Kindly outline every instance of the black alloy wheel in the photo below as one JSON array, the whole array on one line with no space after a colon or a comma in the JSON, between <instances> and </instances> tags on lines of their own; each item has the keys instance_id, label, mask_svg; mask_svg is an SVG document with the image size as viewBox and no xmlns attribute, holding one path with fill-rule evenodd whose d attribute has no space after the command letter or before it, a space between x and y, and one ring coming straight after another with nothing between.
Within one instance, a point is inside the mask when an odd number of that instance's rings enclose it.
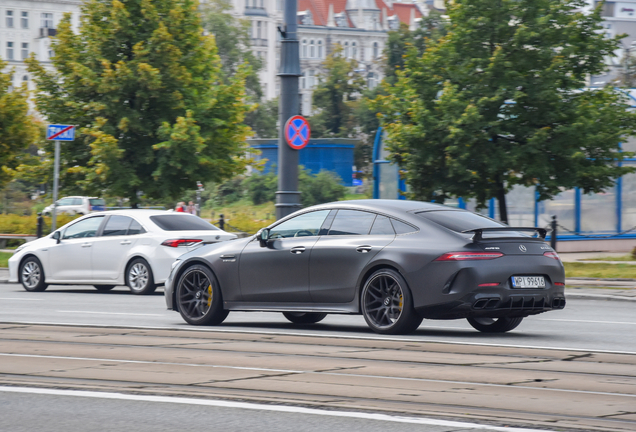
<instances>
[{"instance_id":1,"label":"black alloy wheel","mask_svg":"<svg viewBox=\"0 0 636 432\"><path fill-rule=\"evenodd\" d=\"M19 271L19 277L24 289L30 292L43 292L48 286L45 282L45 275L41 263L37 257L31 256L24 260L21 265Z\"/></svg>"},{"instance_id":2,"label":"black alloy wheel","mask_svg":"<svg viewBox=\"0 0 636 432\"><path fill-rule=\"evenodd\" d=\"M326 313L304 312L283 312L283 316L291 322L297 324L312 324L317 323L323 320L327 315Z\"/></svg>"},{"instance_id":3,"label":"black alloy wheel","mask_svg":"<svg viewBox=\"0 0 636 432\"><path fill-rule=\"evenodd\" d=\"M467 319L471 326L481 332L490 333L503 333L512 330L518 326L524 318L522 317L502 317L498 318L482 317L472 317Z\"/></svg>"},{"instance_id":4,"label":"black alloy wheel","mask_svg":"<svg viewBox=\"0 0 636 432\"><path fill-rule=\"evenodd\" d=\"M114 285L94 285L94 286L98 291L102 292L106 292L111 290L116 286Z\"/></svg>"},{"instance_id":5,"label":"black alloy wheel","mask_svg":"<svg viewBox=\"0 0 636 432\"><path fill-rule=\"evenodd\" d=\"M361 304L362 312L366 322L373 331L383 334L407 334L417 330L423 319L414 311L412 296L404 278L396 271L391 269L381 269L372 274L365 283L361 295Z\"/></svg>"},{"instance_id":6,"label":"black alloy wheel","mask_svg":"<svg viewBox=\"0 0 636 432\"><path fill-rule=\"evenodd\" d=\"M139 295L145 295L153 293L157 287L154 282L152 271L147 261L142 258L135 258L127 267L125 277L125 281L132 293Z\"/></svg>"},{"instance_id":7,"label":"black alloy wheel","mask_svg":"<svg viewBox=\"0 0 636 432\"><path fill-rule=\"evenodd\" d=\"M207 267L197 264L186 269L178 280L176 292L176 300L179 312L185 321L193 325L217 325L223 322L230 312L223 309L222 295L218 282L212 272Z\"/></svg>"}]
</instances>

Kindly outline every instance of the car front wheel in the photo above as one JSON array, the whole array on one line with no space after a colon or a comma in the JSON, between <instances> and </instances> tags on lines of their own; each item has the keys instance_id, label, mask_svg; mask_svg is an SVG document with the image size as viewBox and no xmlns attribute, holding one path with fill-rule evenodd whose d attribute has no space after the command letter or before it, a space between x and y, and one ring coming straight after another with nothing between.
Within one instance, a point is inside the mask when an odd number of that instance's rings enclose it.
<instances>
[{"instance_id":1,"label":"car front wheel","mask_svg":"<svg viewBox=\"0 0 636 432\"><path fill-rule=\"evenodd\" d=\"M141 258L137 258L130 263L127 267L125 278L126 284L133 293L139 295L144 295L153 293L156 289L156 285L154 283L154 278L150 267L146 260Z\"/></svg>"},{"instance_id":2,"label":"car front wheel","mask_svg":"<svg viewBox=\"0 0 636 432\"><path fill-rule=\"evenodd\" d=\"M502 317L498 318L482 317L472 317L467 319L471 326L481 332L490 333L503 333L512 330L518 326L524 318L522 317Z\"/></svg>"},{"instance_id":3,"label":"car front wheel","mask_svg":"<svg viewBox=\"0 0 636 432\"><path fill-rule=\"evenodd\" d=\"M45 290L48 286L45 282L45 275L41 263L38 258L32 256L28 258L21 264L19 272L20 276L20 280L25 290L31 292L40 292Z\"/></svg>"},{"instance_id":4,"label":"car front wheel","mask_svg":"<svg viewBox=\"0 0 636 432\"><path fill-rule=\"evenodd\" d=\"M197 264L186 269L184 273L180 276L176 285L176 302L180 313L183 319L190 324L195 325L217 325L223 322L230 312L223 309L223 304L222 295L218 281L211 271L207 267Z\"/></svg>"},{"instance_id":5,"label":"car front wheel","mask_svg":"<svg viewBox=\"0 0 636 432\"><path fill-rule=\"evenodd\" d=\"M365 283L362 290L361 299L362 314L370 328L377 333L386 334L407 334L417 330L423 319L415 312L411 293L404 279L397 271L390 269L381 269L372 274Z\"/></svg>"},{"instance_id":6,"label":"car front wheel","mask_svg":"<svg viewBox=\"0 0 636 432\"><path fill-rule=\"evenodd\" d=\"M283 312L283 315L291 322L297 324L313 324L322 321L328 314L324 313L300 312Z\"/></svg>"}]
</instances>

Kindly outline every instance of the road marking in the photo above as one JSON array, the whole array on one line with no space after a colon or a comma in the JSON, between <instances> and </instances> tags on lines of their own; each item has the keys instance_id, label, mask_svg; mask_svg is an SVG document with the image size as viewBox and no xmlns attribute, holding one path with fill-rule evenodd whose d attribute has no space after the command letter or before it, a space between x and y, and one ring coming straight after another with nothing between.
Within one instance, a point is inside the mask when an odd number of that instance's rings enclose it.
<instances>
[{"instance_id":1,"label":"road marking","mask_svg":"<svg viewBox=\"0 0 636 432\"><path fill-rule=\"evenodd\" d=\"M269 405L252 403L178 397L138 395L119 393L84 391L18 387L0 387L0 391L15 393L78 397L135 401L181 404L264 411L280 412L296 414L315 415L334 417L362 419L398 423L404 423L457 428L465 428L506 432L545 432L545 430L490 426L465 422L449 421L425 418L396 416L358 412L336 411L291 406Z\"/></svg>"},{"instance_id":2,"label":"road marking","mask_svg":"<svg viewBox=\"0 0 636 432\"><path fill-rule=\"evenodd\" d=\"M41 301L45 299L31 298L0 298L0 300L13 300L30 301Z\"/></svg>"},{"instance_id":3,"label":"road marking","mask_svg":"<svg viewBox=\"0 0 636 432\"><path fill-rule=\"evenodd\" d=\"M264 368L242 367L224 365L202 364L197 364L134 360L95 358L74 357L39 355L4 353L0 353L0 356L12 357L54 359L107 362L144 364L153 365L183 366L192 367L232 369L293 374L322 375L340 377L368 378L433 383L493 387L510 389L510 388L530 390L585 394L609 396L636 397L636 394L629 394L591 391L537 387L503 384L497 384L448 380L441 380L421 378L397 377L377 375L344 373L334 372L318 372L309 370L305 371L299 370L285 370Z\"/></svg>"},{"instance_id":4,"label":"road marking","mask_svg":"<svg viewBox=\"0 0 636 432\"><path fill-rule=\"evenodd\" d=\"M276 336L285 336L308 337L359 340L419 343L435 343L451 345L515 348L526 349L538 349L550 351L614 354L629 355L636 355L636 351L627 351L607 350L588 348L574 348L505 344L486 343L472 342L401 337L362 336L330 334L325 332L317 333L278 332L274 331L232 329L210 328L202 328L183 324L171 326L141 326L109 325L51 322L17 321L0 321L0 324L11 325L15 324L24 325L43 325L88 328L128 329L151 330L168 330L219 333L231 333Z\"/></svg>"},{"instance_id":5,"label":"road marking","mask_svg":"<svg viewBox=\"0 0 636 432\"><path fill-rule=\"evenodd\" d=\"M116 315L137 316L165 316L161 314L151 314L129 313L116 313L106 312L84 311L69 311L59 310L55 312L62 313L70 313L87 314Z\"/></svg>"},{"instance_id":6,"label":"road marking","mask_svg":"<svg viewBox=\"0 0 636 432\"><path fill-rule=\"evenodd\" d=\"M611 324L617 324L632 325L636 325L636 322L623 322L603 321L581 320L577 320L555 319L538 319L541 321L552 321L567 322L586 323L590 323Z\"/></svg>"}]
</instances>

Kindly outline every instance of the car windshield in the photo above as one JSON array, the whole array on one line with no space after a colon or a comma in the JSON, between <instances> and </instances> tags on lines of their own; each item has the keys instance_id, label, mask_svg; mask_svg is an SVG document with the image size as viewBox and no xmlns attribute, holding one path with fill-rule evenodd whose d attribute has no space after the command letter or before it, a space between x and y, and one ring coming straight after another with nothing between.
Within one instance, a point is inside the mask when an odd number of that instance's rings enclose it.
<instances>
[{"instance_id":1,"label":"car windshield","mask_svg":"<svg viewBox=\"0 0 636 432\"><path fill-rule=\"evenodd\" d=\"M157 225L160 228L166 231L183 231L206 230L218 230L218 228L206 221L196 216L187 214L169 214L165 215L160 215L150 216L151 221Z\"/></svg>"},{"instance_id":2,"label":"car windshield","mask_svg":"<svg viewBox=\"0 0 636 432\"><path fill-rule=\"evenodd\" d=\"M507 226L499 222L478 214L466 211L448 210L438 211L420 212L416 214L423 218L431 221L451 230L458 232L480 228L499 228Z\"/></svg>"}]
</instances>

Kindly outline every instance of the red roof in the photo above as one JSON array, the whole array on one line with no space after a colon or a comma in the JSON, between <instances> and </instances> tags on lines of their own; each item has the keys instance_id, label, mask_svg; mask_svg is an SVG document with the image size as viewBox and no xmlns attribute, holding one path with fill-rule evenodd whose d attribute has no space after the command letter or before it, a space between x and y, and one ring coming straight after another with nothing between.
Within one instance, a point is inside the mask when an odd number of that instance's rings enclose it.
<instances>
[{"instance_id":1,"label":"red roof","mask_svg":"<svg viewBox=\"0 0 636 432\"><path fill-rule=\"evenodd\" d=\"M312 14L314 25L319 26L326 26L328 21L329 5L333 5L333 13L337 14L345 11L347 0L298 0L298 11L300 12L309 10ZM415 18L421 18L422 14L415 4L393 3L393 7L389 7L383 0L375 0L377 6L380 11L380 19L382 19L382 10L386 8L387 16L397 15L400 21L406 24L410 24L411 10L415 10ZM347 15L349 26L353 27L350 17Z\"/></svg>"}]
</instances>

